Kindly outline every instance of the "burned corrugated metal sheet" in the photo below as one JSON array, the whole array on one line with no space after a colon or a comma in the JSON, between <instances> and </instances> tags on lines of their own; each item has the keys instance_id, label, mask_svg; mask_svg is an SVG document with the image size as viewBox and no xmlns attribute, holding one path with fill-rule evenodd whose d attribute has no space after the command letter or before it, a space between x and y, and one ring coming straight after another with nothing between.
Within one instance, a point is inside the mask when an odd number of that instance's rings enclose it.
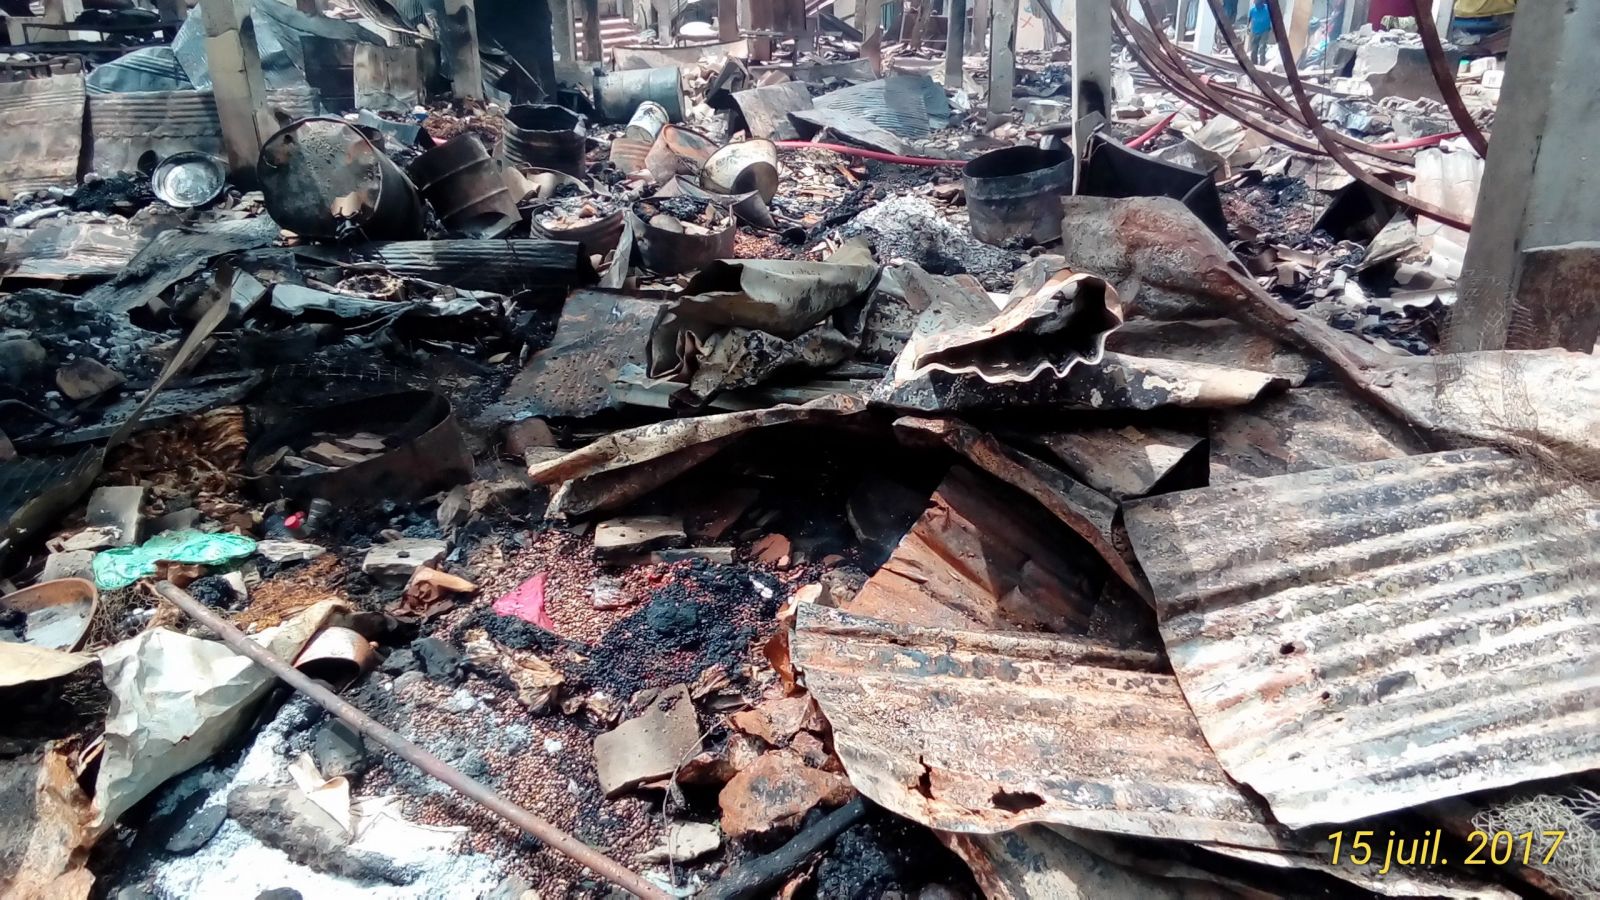
<instances>
[{"instance_id":1,"label":"burned corrugated metal sheet","mask_svg":"<svg viewBox=\"0 0 1600 900\"><path fill-rule=\"evenodd\" d=\"M203 222L191 227L171 228L158 232L130 263L112 279L86 293L83 298L101 309L127 311L144 305L181 280L192 275L211 259L224 254L268 246L279 236L278 226L269 218L261 216L252 218L234 218Z\"/></svg>"},{"instance_id":2,"label":"burned corrugated metal sheet","mask_svg":"<svg viewBox=\"0 0 1600 900\"><path fill-rule=\"evenodd\" d=\"M1229 319L1212 319L1169 321L1137 319L1128 322L1108 336L1106 350L1124 355L1211 364L1270 373L1288 378L1292 385L1302 385L1311 367L1311 360L1284 343L1248 325Z\"/></svg>"},{"instance_id":3,"label":"burned corrugated metal sheet","mask_svg":"<svg viewBox=\"0 0 1600 900\"><path fill-rule=\"evenodd\" d=\"M1209 881L1185 878L1165 878L1148 875L1099 856L1060 832L1045 826L1030 826L995 835L950 834L943 836L945 843L967 863L987 900L1099 900L1114 897L1137 897L1146 900L1228 900L1232 898L1261 897L1260 893L1233 891Z\"/></svg>"},{"instance_id":4,"label":"burned corrugated metal sheet","mask_svg":"<svg viewBox=\"0 0 1600 900\"><path fill-rule=\"evenodd\" d=\"M893 424L903 439L915 442L935 438L969 459L982 469L1017 488L1037 501L1087 542L1128 586L1141 594L1148 594L1148 587L1130 564L1131 558L1119 551L1114 535L1117 504L1105 496L1073 479L1059 470L1003 444L995 438L957 420L902 417Z\"/></svg>"},{"instance_id":5,"label":"burned corrugated metal sheet","mask_svg":"<svg viewBox=\"0 0 1600 900\"><path fill-rule=\"evenodd\" d=\"M1278 819L1295 827L1348 821L1460 794L1600 767L1600 531L1600 499L1504 453L1479 448L1325 469L1133 501L1124 507L1130 538L1153 588L1171 663L1212 747L1227 770L1266 798Z\"/></svg>"},{"instance_id":6,"label":"burned corrugated metal sheet","mask_svg":"<svg viewBox=\"0 0 1600 900\"><path fill-rule=\"evenodd\" d=\"M63 280L82 277L114 275L128 265L149 240L142 229L115 223L47 223L30 229L0 229L0 264L7 277L18 279Z\"/></svg>"},{"instance_id":7,"label":"burned corrugated metal sheet","mask_svg":"<svg viewBox=\"0 0 1600 900\"><path fill-rule=\"evenodd\" d=\"M83 141L83 121L86 92L83 74L65 74L0 84L0 192L12 193L38 190L52 186L66 186L77 182Z\"/></svg>"},{"instance_id":8,"label":"burned corrugated metal sheet","mask_svg":"<svg viewBox=\"0 0 1600 900\"><path fill-rule=\"evenodd\" d=\"M89 124L93 138L92 169L105 175L125 171L138 171L140 159L148 153L159 159L182 150L193 150L223 157L225 153L215 100L210 91L177 90L134 93L96 93L89 96ZM295 120L317 114L316 93L307 86L269 91L269 103Z\"/></svg>"},{"instance_id":9,"label":"burned corrugated metal sheet","mask_svg":"<svg viewBox=\"0 0 1600 900\"><path fill-rule=\"evenodd\" d=\"M814 99L814 107L851 113L904 139L923 139L934 129L948 126L951 114L948 100L943 89L927 76L915 75L892 75L886 78L845 87Z\"/></svg>"},{"instance_id":10,"label":"burned corrugated metal sheet","mask_svg":"<svg viewBox=\"0 0 1600 900\"><path fill-rule=\"evenodd\" d=\"M507 414L539 416L588 416L621 404L611 396L610 387L616 371L629 364L642 365L645 361L650 329L666 297L640 297L604 291L590 290L574 292L565 302L550 345L533 356L508 387L506 398Z\"/></svg>"},{"instance_id":11,"label":"burned corrugated metal sheet","mask_svg":"<svg viewBox=\"0 0 1600 900\"><path fill-rule=\"evenodd\" d=\"M836 748L854 785L869 798L894 812L939 830L989 834L1033 823L1055 823L1125 834L1275 847L1285 836L1224 772L1205 743L1173 676L1163 673L1159 655L1108 648L1055 635L991 634L893 624L813 604L800 604L792 646L793 659L833 728Z\"/></svg>"},{"instance_id":12,"label":"burned corrugated metal sheet","mask_svg":"<svg viewBox=\"0 0 1600 900\"><path fill-rule=\"evenodd\" d=\"M1019 383L991 383L979 377L934 371L905 380L884 382L876 398L884 403L909 410L933 412L1029 408L1093 410L1149 410L1169 406L1193 408L1219 408L1247 404L1267 393L1287 387L1291 379L1258 371L1167 359L1131 357L1107 351L1099 363L1077 365L1062 378L1042 377Z\"/></svg>"},{"instance_id":13,"label":"burned corrugated metal sheet","mask_svg":"<svg viewBox=\"0 0 1600 900\"><path fill-rule=\"evenodd\" d=\"M379 262L396 274L469 289L510 293L540 287L570 287L593 284L598 279L590 260L577 242L537 240L454 240L400 241L371 244L353 249L349 254L353 260Z\"/></svg>"},{"instance_id":14,"label":"burned corrugated metal sheet","mask_svg":"<svg viewBox=\"0 0 1600 900\"><path fill-rule=\"evenodd\" d=\"M891 555L857 594L837 605L850 612L908 624L962 629L1085 633L1101 594L1104 568L1087 546L1062 539L1060 526L1023 505L1025 501L965 467L953 467L928 502L925 510Z\"/></svg>"},{"instance_id":15,"label":"burned corrugated metal sheet","mask_svg":"<svg viewBox=\"0 0 1600 900\"><path fill-rule=\"evenodd\" d=\"M1214 486L1252 478L1262 478L1322 468L1403 457L1427 452L1429 448L1419 436L1337 385L1327 384L1297 388L1247 407L1221 411L1213 416L1210 432L1210 484Z\"/></svg>"},{"instance_id":16,"label":"burned corrugated metal sheet","mask_svg":"<svg viewBox=\"0 0 1600 900\"><path fill-rule=\"evenodd\" d=\"M1075 431L1039 434L1034 438L1090 486L1118 499L1149 494L1161 482L1191 459L1199 459L1202 455L1196 452L1204 441L1202 436L1170 428L1128 425L1121 427L1090 428Z\"/></svg>"}]
</instances>

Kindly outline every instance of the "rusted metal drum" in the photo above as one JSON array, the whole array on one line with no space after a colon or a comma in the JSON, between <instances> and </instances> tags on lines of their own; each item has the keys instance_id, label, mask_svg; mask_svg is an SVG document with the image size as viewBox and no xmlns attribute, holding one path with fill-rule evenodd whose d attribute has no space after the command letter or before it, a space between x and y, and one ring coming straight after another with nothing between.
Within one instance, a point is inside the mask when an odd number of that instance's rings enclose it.
<instances>
[{"instance_id":1,"label":"rusted metal drum","mask_svg":"<svg viewBox=\"0 0 1600 900\"><path fill-rule=\"evenodd\" d=\"M683 122L685 112L685 105L681 73L679 67L661 68L615 72L595 78L596 107L603 121L616 124L628 123L642 104L648 101L658 104L664 109L672 122Z\"/></svg>"},{"instance_id":2,"label":"rusted metal drum","mask_svg":"<svg viewBox=\"0 0 1600 900\"><path fill-rule=\"evenodd\" d=\"M521 221L521 213L508 187L499 162L492 158L480 140L473 134L465 133L419 156L407 172L448 229L473 238L493 238L504 234Z\"/></svg>"},{"instance_id":3,"label":"rusted metal drum","mask_svg":"<svg viewBox=\"0 0 1600 900\"><path fill-rule=\"evenodd\" d=\"M1063 214L1060 197L1071 190L1072 168L1070 155L1063 151L1053 151L1027 146L1016 146L986 153L969 162L964 169L963 179L972 235L982 242L998 246L1017 241L1030 245L1046 243L1060 239Z\"/></svg>"},{"instance_id":4,"label":"rusted metal drum","mask_svg":"<svg viewBox=\"0 0 1600 900\"><path fill-rule=\"evenodd\" d=\"M757 139L728 144L717 151L703 166L701 178L704 187L718 193L730 195L742 194L753 191L759 193L763 200L770 203L777 193L780 179L776 146L770 140Z\"/></svg>"},{"instance_id":5,"label":"rusted metal drum","mask_svg":"<svg viewBox=\"0 0 1600 900\"><path fill-rule=\"evenodd\" d=\"M505 158L517 166L530 166L558 171L580 178L586 177L586 162L587 137L583 116L563 107L551 105L519 105L511 108L506 115L504 127Z\"/></svg>"},{"instance_id":6,"label":"rusted metal drum","mask_svg":"<svg viewBox=\"0 0 1600 900\"><path fill-rule=\"evenodd\" d=\"M258 161L258 174L269 216L282 227L302 236L334 240L343 238L400 239L419 237L422 232L422 207L417 191L402 171L357 128L342 119L317 117L298 120L269 137L263 144Z\"/></svg>"}]
</instances>

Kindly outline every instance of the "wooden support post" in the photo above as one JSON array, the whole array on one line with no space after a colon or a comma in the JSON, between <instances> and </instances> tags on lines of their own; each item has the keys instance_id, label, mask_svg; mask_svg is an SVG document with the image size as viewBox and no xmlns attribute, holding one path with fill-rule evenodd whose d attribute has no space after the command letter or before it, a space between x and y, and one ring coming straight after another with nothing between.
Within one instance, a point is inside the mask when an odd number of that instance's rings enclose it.
<instances>
[{"instance_id":1,"label":"wooden support post","mask_svg":"<svg viewBox=\"0 0 1600 900\"><path fill-rule=\"evenodd\" d=\"M945 71L944 86L949 90L961 90L964 83L964 63L965 47L967 0L948 0L949 5L945 59Z\"/></svg>"},{"instance_id":2,"label":"wooden support post","mask_svg":"<svg viewBox=\"0 0 1600 900\"><path fill-rule=\"evenodd\" d=\"M207 63L227 157L233 177L240 183L253 184L260 148L264 139L277 129L266 101L266 91L254 29L252 8L249 0L200 0Z\"/></svg>"},{"instance_id":3,"label":"wooden support post","mask_svg":"<svg viewBox=\"0 0 1600 900\"><path fill-rule=\"evenodd\" d=\"M1074 84L1073 97L1073 142L1076 172L1074 184L1077 191L1082 177L1082 165L1089 137L1109 114L1112 75L1111 56L1112 33L1109 3L1099 0L1073 0L1069 25L1072 35L1072 51Z\"/></svg>"},{"instance_id":4,"label":"wooden support post","mask_svg":"<svg viewBox=\"0 0 1600 900\"><path fill-rule=\"evenodd\" d=\"M988 103L990 115L996 116L1009 112L1014 105L1016 27L1020 0L992 0L991 43L989 65L989 94Z\"/></svg>"},{"instance_id":5,"label":"wooden support post","mask_svg":"<svg viewBox=\"0 0 1600 900\"><path fill-rule=\"evenodd\" d=\"M599 0L582 0L582 20L584 36L584 48L583 59L590 62L603 60L604 52L601 31L601 19L599 5Z\"/></svg>"},{"instance_id":6,"label":"wooden support post","mask_svg":"<svg viewBox=\"0 0 1600 900\"><path fill-rule=\"evenodd\" d=\"M901 32L902 38L908 42L909 49L914 52L920 50L928 22L932 15L930 5L932 0L912 0L907 4Z\"/></svg>"},{"instance_id":7,"label":"wooden support post","mask_svg":"<svg viewBox=\"0 0 1600 900\"><path fill-rule=\"evenodd\" d=\"M717 20L719 41L730 42L738 39L740 31L738 19L738 5L737 0L718 0Z\"/></svg>"},{"instance_id":8,"label":"wooden support post","mask_svg":"<svg viewBox=\"0 0 1600 900\"><path fill-rule=\"evenodd\" d=\"M750 39L749 60L753 62L768 62L772 56L773 43L770 34L774 30L775 16L773 5L774 0L749 0L749 27L753 31L766 33Z\"/></svg>"}]
</instances>

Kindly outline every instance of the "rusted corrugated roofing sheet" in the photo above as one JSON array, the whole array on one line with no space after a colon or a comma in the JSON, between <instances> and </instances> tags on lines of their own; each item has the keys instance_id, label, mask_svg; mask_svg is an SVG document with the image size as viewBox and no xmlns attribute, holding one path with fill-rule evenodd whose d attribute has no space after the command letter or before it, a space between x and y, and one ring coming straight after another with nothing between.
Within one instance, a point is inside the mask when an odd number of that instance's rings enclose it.
<instances>
[{"instance_id":1,"label":"rusted corrugated roofing sheet","mask_svg":"<svg viewBox=\"0 0 1600 900\"><path fill-rule=\"evenodd\" d=\"M1129 535L1155 592L1162 633L1174 670L1210 744L1229 773L1263 795L1279 820L1292 826L1343 822L1473 791L1600 767L1600 503L1592 494L1493 450L1464 450L1325 469L1138 500L1125 506Z\"/></svg>"},{"instance_id":2,"label":"rusted corrugated roofing sheet","mask_svg":"<svg viewBox=\"0 0 1600 900\"><path fill-rule=\"evenodd\" d=\"M991 634L892 624L809 603L799 607L791 654L834 731L835 745L853 784L874 802L902 815L943 831L994 833L1033 823L1057 823L1124 834L1274 847L1285 835L1266 820L1264 810L1227 777L1205 742L1173 676L1162 673L1158 654L1110 649L1053 635Z\"/></svg>"},{"instance_id":3,"label":"rusted corrugated roofing sheet","mask_svg":"<svg viewBox=\"0 0 1600 900\"><path fill-rule=\"evenodd\" d=\"M16 193L76 183L82 148L86 90L83 74L68 74L0 84L0 191Z\"/></svg>"},{"instance_id":4,"label":"rusted corrugated roofing sheet","mask_svg":"<svg viewBox=\"0 0 1600 900\"><path fill-rule=\"evenodd\" d=\"M1246 479L1268 477L1309 470L1395 458L1424 453L1429 449L1419 435L1336 384L1321 384L1291 390L1249 406L1219 411L1212 417L1210 451L1210 484L1214 486Z\"/></svg>"},{"instance_id":5,"label":"rusted corrugated roofing sheet","mask_svg":"<svg viewBox=\"0 0 1600 900\"><path fill-rule=\"evenodd\" d=\"M102 174L139 170L140 157L152 153L157 160L182 150L195 150L221 157L225 155L215 99L210 91L174 90L136 93L96 93L89 97L90 128L93 135L92 167ZM313 89L305 86L269 91L270 104L293 119L316 114L317 98Z\"/></svg>"}]
</instances>

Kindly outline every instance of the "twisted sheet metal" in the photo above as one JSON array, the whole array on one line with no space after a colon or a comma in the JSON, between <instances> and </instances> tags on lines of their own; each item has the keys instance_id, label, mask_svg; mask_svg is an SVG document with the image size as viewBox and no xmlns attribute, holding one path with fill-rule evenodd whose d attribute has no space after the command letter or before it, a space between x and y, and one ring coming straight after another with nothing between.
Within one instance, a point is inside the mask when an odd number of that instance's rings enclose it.
<instances>
[{"instance_id":1,"label":"twisted sheet metal","mask_svg":"<svg viewBox=\"0 0 1600 900\"><path fill-rule=\"evenodd\" d=\"M1432 15L1430 0L1412 0L1418 29L1432 72L1443 99L1461 131L1480 158L1487 159L1488 145L1487 138L1467 109L1458 89L1454 77L1444 53L1442 42Z\"/></svg>"},{"instance_id":2,"label":"twisted sheet metal","mask_svg":"<svg viewBox=\"0 0 1600 900\"><path fill-rule=\"evenodd\" d=\"M1285 22L1277 0L1268 0L1266 5L1270 13L1275 37L1281 58L1294 95L1311 130L1326 151L1338 164L1359 181L1381 194L1418 213L1464 231L1470 231L1471 221L1432 204L1418 199L1371 174L1354 162L1332 138L1332 133L1316 115L1294 59L1294 53Z\"/></svg>"},{"instance_id":3,"label":"twisted sheet metal","mask_svg":"<svg viewBox=\"0 0 1600 900\"><path fill-rule=\"evenodd\" d=\"M1225 770L1266 798L1276 818L1290 827L1350 821L1465 793L1600 768L1600 528L1600 502L1592 492L1497 450L1474 449L1341 466L1130 501L1124 506L1130 540L1154 590L1161 634L1179 684Z\"/></svg>"}]
</instances>

